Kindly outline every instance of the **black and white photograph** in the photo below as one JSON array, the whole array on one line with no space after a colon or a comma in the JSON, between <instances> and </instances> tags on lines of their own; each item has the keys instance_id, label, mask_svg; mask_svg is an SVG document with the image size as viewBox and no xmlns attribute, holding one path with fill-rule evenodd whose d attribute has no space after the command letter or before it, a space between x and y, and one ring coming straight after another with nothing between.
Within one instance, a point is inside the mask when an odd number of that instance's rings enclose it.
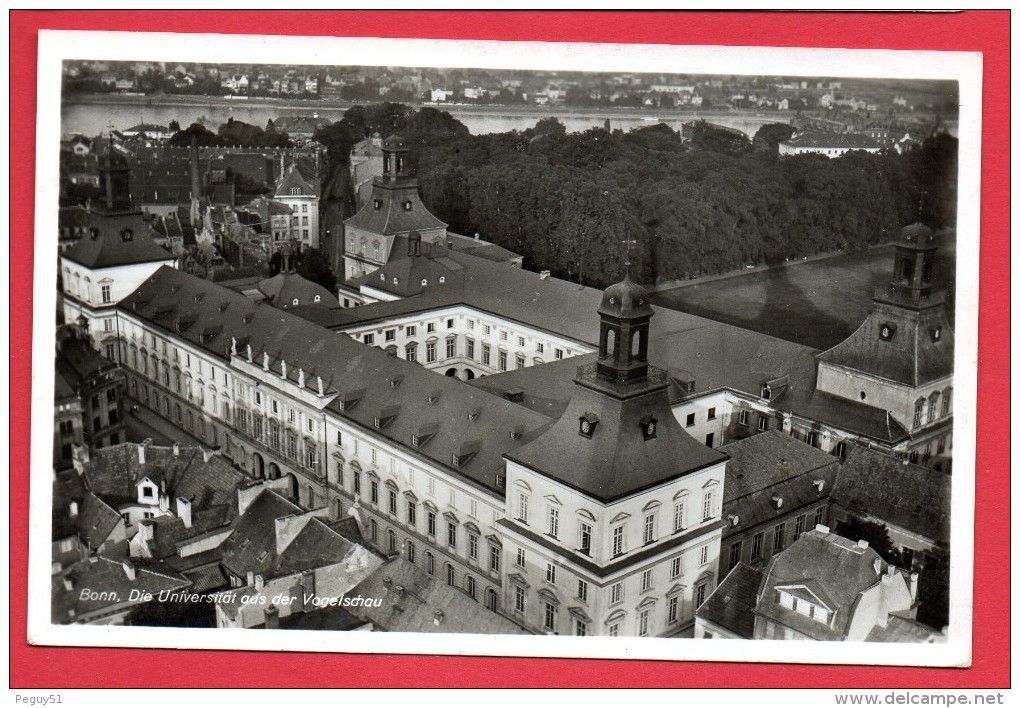
<instances>
[{"instance_id":1,"label":"black and white photograph","mask_svg":"<svg viewBox=\"0 0 1020 708\"><path fill-rule=\"evenodd\" d=\"M313 38L43 32L40 43L29 640L39 644L967 666L970 660L977 340L980 55L904 52Z\"/></svg>"}]
</instances>

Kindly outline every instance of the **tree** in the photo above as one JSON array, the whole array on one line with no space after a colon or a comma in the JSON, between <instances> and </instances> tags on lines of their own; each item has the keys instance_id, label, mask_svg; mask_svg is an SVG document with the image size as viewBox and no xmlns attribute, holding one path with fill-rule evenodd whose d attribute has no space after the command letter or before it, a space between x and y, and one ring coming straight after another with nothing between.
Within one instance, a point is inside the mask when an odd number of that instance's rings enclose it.
<instances>
[{"instance_id":1,"label":"tree","mask_svg":"<svg viewBox=\"0 0 1020 708\"><path fill-rule=\"evenodd\" d=\"M193 137L198 147L215 146L220 146L223 144L219 136L209 130L199 123L192 123L187 129L179 131L172 136L168 142L169 145L179 147L186 147L191 146Z\"/></svg>"},{"instance_id":2,"label":"tree","mask_svg":"<svg viewBox=\"0 0 1020 708\"><path fill-rule=\"evenodd\" d=\"M903 566L903 559L901 554L896 548L890 538L888 530L883 522L867 520L853 515L846 520L837 522L836 534L854 541L864 540L868 542L870 548L874 549L883 560L892 565Z\"/></svg>"},{"instance_id":3,"label":"tree","mask_svg":"<svg viewBox=\"0 0 1020 708\"><path fill-rule=\"evenodd\" d=\"M296 268L296 272L307 280L317 283L331 292L336 291L336 278L330 267L328 256L322 251L312 248L306 248L300 255Z\"/></svg>"},{"instance_id":4,"label":"tree","mask_svg":"<svg viewBox=\"0 0 1020 708\"><path fill-rule=\"evenodd\" d=\"M539 120L534 128L525 131L526 135L529 133L534 136L566 136L566 127L555 117L547 117Z\"/></svg>"},{"instance_id":5,"label":"tree","mask_svg":"<svg viewBox=\"0 0 1020 708\"><path fill-rule=\"evenodd\" d=\"M169 126L169 130L175 132L179 132L181 129L179 122L175 119L170 121Z\"/></svg>"},{"instance_id":6,"label":"tree","mask_svg":"<svg viewBox=\"0 0 1020 708\"><path fill-rule=\"evenodd\" d=\"M778 143L788 140L792 136L794 131L792 125L781 123L763 124L756 132L752 142L755 148L771 151L773 153L778 153Z\"/></svg>"}]
</instances>

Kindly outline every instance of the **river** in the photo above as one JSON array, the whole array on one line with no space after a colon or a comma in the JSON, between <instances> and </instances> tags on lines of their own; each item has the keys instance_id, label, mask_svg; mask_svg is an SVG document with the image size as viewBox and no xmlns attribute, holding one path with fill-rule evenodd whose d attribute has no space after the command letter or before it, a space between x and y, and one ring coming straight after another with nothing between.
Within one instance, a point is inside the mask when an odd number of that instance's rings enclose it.
<instances>
[{"instance_id":1,"label":"river","mask_svg":"<svg viewBox=\"0 0 1020 708\"><path fill-rule=\"evenodd\" d=\"M94 136L108 131L110 125L121 131L142 122L167 126L174 119L182 126L203 121L212 131L230 118L261 127L270 120L286 115L319 115L337 122L350 106L304 101L287 102L278 100L226 100L220 97L179 97L148 100L142 97L120 96L85 96L65 100L61 108L62 133ZM725 111L657 111L650 109L573 110L564 108L441 105L435 107L449 112L475 135L529 129L541 118L557 117L569 132L583 131L593 127L603 127L608 118L612 128L625 130L664 123L677 130L682 123L703 118L707 121L742 131L750 137L764 124L789 121L793 114L781 112Z\"/></svg>"}]
</instances>

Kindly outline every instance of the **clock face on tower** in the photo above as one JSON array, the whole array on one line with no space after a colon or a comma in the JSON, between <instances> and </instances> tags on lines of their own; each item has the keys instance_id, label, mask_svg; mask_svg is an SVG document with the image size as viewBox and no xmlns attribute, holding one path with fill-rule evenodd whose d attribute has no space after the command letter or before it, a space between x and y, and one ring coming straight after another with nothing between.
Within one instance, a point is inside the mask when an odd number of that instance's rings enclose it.
<instances>
[{"instance_id":1,"label":"clock face on tower","mask_svg":"<svg viewBox=\"0 0 1020 708\"><path fill-rule=\"evenodd\" d=\"M657 420L653 415L648 415L640 420L640 427L645 441L650 440L656 437L657 427Z\"/></svg>"}]
</instances>

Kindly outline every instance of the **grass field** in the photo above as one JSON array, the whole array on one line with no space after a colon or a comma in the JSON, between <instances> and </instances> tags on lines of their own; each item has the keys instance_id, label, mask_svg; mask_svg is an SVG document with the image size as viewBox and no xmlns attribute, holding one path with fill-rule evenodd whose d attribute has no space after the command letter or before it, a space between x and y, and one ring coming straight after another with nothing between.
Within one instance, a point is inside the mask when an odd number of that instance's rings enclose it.
<instances>
[{"instance_id":1,"label":"grass field","mask_svg":"<svg viewBox=\"0 0 1020 708\"><path fill-rule=\"evenodd\" d=\"M845 254L758 271L737 274L707 282L681 286L659 292L652 297L655 304L728 323L823 350L834 346L852 333L869 314L875 289L887 282L892 272L893 246L879 246L863 252ZM952 275L955 263L953 244L948 243L939 253L938 272Z\"/></svg>"}]
</instances>

